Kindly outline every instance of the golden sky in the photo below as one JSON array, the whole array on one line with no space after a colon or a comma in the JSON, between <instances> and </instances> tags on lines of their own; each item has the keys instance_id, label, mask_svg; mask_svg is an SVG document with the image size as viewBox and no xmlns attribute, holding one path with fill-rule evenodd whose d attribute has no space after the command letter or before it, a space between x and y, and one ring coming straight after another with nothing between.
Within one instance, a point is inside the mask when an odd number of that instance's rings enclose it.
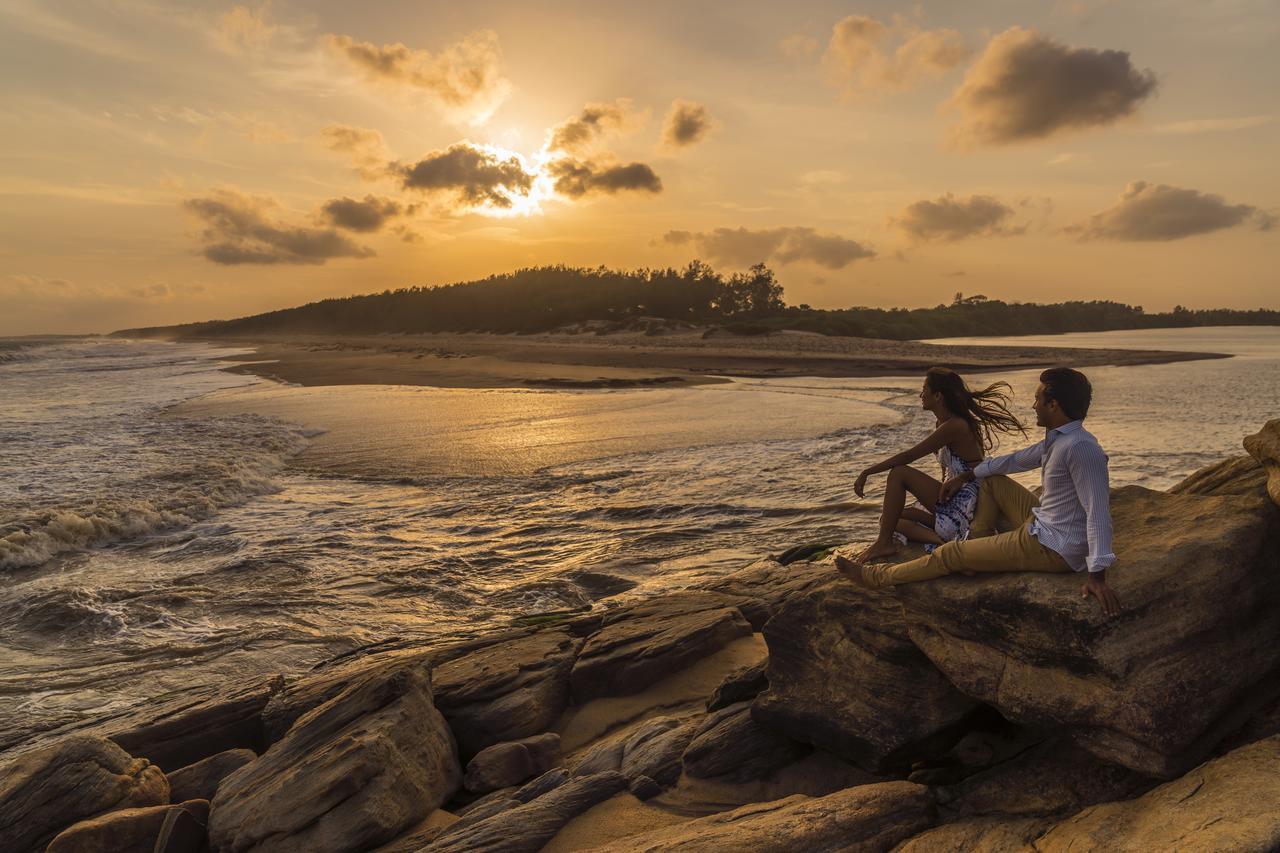
<instances>
[{"instance_id":1,"label":"golden sky","mask_svg":"<svg viewBox=\"0 0 1280 853\"><path fill-rule=\"evenodd\" d=\"M727 273L763 259L777 270L789 301L822 307L933 305L961 292L1011 300L1115 299L1148 307L1280 307L1278 284L1280 15L1273 0L1185 0L931 3L735 2L276 2L249 6L131 0L0 0L0 335L91 331L246 315L332 296L463 280L537 264L666 266L701 258Z\"/></svg>"}]
</instances>

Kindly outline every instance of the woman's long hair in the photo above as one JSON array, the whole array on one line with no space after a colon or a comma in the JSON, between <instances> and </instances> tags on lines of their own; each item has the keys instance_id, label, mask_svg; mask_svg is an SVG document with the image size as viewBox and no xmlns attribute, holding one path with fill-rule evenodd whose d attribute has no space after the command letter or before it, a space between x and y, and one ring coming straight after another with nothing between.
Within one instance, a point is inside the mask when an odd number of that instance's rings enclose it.
<instances>
[{"instance_id":1,"label":"woman's long hair","mask_svg":"<svg viewBox=\"0 0 1280 853\"><path fill-rule=\"evenodd\" d=\"M963 418L988 452L995 445L996 432L1008 433L1019 432L1025 436L1028 430L1009 410L1010 394L1000 389L1012 390L1008 382L997 382L980 391L971 391L960 375L951 369L943 367L931 367L926 374L926 384L933 392L942 394L947 409L955 416Z\"/></svg>"}]
</instances>

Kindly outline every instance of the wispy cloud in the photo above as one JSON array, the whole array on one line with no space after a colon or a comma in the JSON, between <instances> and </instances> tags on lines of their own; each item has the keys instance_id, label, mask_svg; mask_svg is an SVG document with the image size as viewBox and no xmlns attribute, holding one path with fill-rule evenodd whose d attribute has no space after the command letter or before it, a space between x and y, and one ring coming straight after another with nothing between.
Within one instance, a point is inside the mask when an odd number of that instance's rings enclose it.
<instances>
[{"instance_id":1,"label":"wispy cloud","mask_svg":"<svg viewBox=\"0 0 1280 853\"><path fill-rule=\"evenodd\" d=\"M1231 132L1266 126L1275 123L1280 117L1273 115L1256 115L1233 118L1218 118L1187 120L1156 125L1153 129L1156 133L1171 134L1189 134Z\"/></svg>"},{"instance_id":2,"label":"wispy cloud","mask_svg":"<svg viewBox=\"0 0 1280 853\"><path fill-rule=\"evenodd\" d=\"M811 227L792 226L767 229L719 228L707 232L669 231L656 241L656 245L693 245L700 255L713 262L742 267L770 260L786 263L808 262L830 269L841 269L858 260L873 257L876 253L869 246L835 234L821 234Z\"/></svg>"}]
</instances>

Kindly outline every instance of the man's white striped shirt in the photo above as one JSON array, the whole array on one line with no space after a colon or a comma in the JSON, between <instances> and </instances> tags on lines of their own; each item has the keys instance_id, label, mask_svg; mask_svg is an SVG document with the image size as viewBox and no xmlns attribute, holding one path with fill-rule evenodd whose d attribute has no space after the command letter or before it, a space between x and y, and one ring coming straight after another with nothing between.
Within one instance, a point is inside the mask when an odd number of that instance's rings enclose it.
<instances>
[{"instance_id":1,"label":"man's white striped shirt","mask_svg":"<svg viewBox=\"0 0 1280 853\"><path fill-rule=\"evenodd\" d=\"M1076 420L1046 432L1045 440L1022 450L984 460L973 469L977 479L999 474L1010 474L1041 468L1043 491L1030 532L1043 544L1059 554L1077 571L1101 571L1112 565L1116 558L1112 550L1112 527L1109 508L1108 458L1093 435L1083 428L1082 421Z\"/></svg>"}]
</instances>

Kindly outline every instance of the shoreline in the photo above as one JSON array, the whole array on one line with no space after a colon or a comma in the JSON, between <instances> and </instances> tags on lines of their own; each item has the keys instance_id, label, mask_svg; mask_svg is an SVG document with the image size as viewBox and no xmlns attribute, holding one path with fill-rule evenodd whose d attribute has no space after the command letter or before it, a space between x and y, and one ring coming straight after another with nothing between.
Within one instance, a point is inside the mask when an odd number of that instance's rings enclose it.
<instances>
[{"instance_id":1,"label":"shoreline","mask_svg":"<svg viewBox=\"0 0 1280 853\"><path fill-rule=\"evenodd\" d=\"M759 336L709 335L697 330L655 336L642 333L513 335L475 334L436 334L393 336L307 335L191 338L206 343L251 347L256 355L224 369L301 386L381 384L454 388L525 388L604 389L687 386L728 382L730 378L867 377L913 374L941 364L966 374L1041 368L1067 363L1077 367L1146 365L1232 357L1228 354L1158 350L1070 348L1066 347L941 345L912 341L835 337L788 332Z\"/></svg>"}]
</instances>

